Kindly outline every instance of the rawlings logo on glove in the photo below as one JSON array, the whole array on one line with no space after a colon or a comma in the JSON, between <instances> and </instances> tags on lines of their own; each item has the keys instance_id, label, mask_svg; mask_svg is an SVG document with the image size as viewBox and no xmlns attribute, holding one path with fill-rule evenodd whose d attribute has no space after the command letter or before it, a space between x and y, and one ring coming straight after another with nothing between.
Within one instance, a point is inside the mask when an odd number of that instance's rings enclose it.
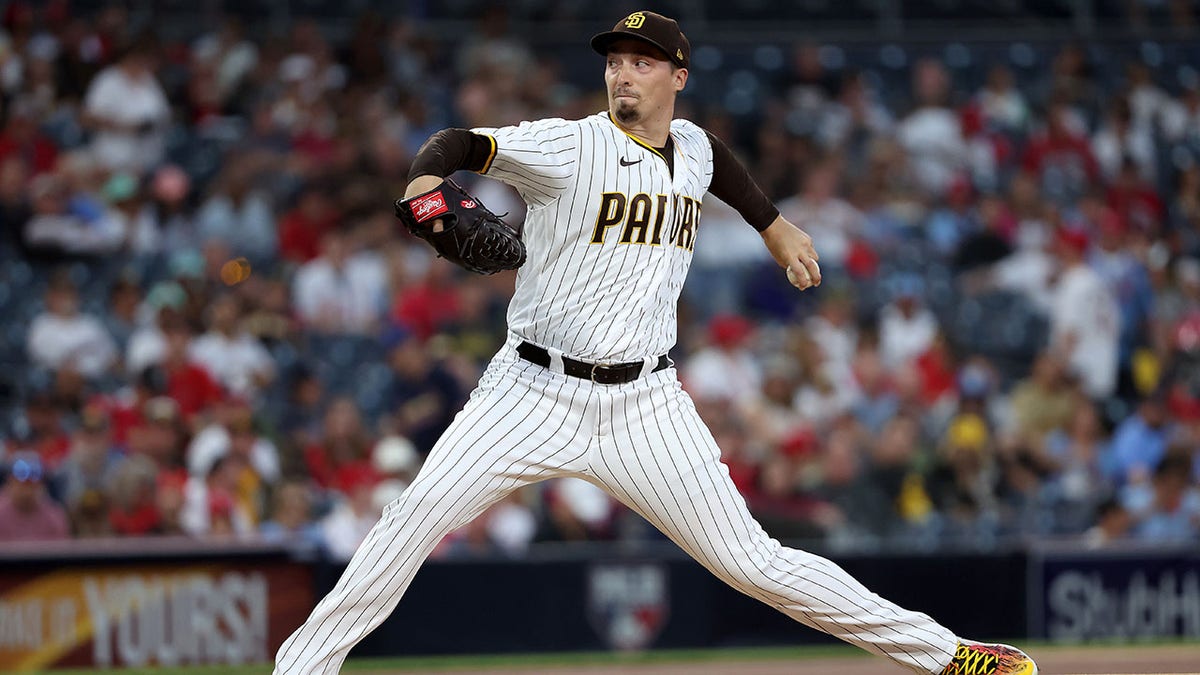
<instances>
[{"instance_id":1,"label":"rawlings logo on glove","mask_svg":"<svg viewBox=\"0 0 1200 675\"><path fill-rule=\"evenodd\" d=\"M521 233L482 205L452 180L446 178L439 186L426 193L394 202L396 215L411 233L429 243L439 255L475 273L490 274L520 267L526 260L526 250L521 238ZM431 224L440 217L444 229L435 232Z\"/></svg>"}]
</instances>

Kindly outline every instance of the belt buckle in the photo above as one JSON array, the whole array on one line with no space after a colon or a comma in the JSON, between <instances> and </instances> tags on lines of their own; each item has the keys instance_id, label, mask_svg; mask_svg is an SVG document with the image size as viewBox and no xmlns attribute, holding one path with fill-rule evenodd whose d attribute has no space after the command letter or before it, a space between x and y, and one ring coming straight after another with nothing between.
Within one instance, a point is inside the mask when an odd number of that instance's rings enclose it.
<instances>
[{"instance_id":1,"label":"belt buckle","mask_svg":"<svg viewBox=\"0 0 1200 675\"><path fill-rule=\"evenodd\" d=\"M604 365L600 363L594 363L591 367L589 373L589 380L593 382L597 382L596 378L597 374L597 369L601 368Z\"/></svg>"}]
</instances>

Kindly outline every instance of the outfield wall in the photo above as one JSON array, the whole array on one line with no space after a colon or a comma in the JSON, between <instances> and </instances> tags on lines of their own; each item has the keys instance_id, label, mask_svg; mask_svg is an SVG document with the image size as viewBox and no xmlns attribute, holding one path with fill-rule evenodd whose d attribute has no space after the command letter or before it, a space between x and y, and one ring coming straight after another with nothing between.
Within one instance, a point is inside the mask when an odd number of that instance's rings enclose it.
<instances>
[{"instance_id":1,"label":"outfield wall","mask_svg":"<svg viewBox=\"0 0 1200 675\"><path fill-rule=\"evenodd\" d=\"M188 540L111 541L16 547L0 550L0 673L59 667L253 663L266 661L341 573L343 566L299 557L280 547L241 544L200 545ZM834 642L828 637L795 624L779 613L728 588L671 546L626 552L599 546L545 548L529 560L433 561L420 571L396 612L353 652L358 656L790 645ZM1184 636L1200 640L1200 548L1086 551L1070 546L1039 545L1009 552L831 556L866 586L902 605L925 612L964 635L982 638L1036 638L1054 641L1137 640Z\"/></svg>"}]
</instances>

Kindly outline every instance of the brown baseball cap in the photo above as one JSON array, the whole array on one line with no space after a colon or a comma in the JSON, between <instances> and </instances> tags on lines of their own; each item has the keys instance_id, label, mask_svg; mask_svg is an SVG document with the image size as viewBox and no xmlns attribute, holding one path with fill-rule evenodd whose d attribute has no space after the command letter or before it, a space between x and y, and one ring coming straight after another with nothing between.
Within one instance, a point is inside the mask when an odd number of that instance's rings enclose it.
<instances>
[{"instance_id":1,"label":"brown baseball cap","mask_svg":"<svg viewBox=\"0 0 1200 675\"><path fill-rule=\"evenodd\" d=\"M621 39L636 39L650 44L662 50L670 60L680 67L687 68L690 62L690 43L681 31L678 24L675 20L651 11L636 11L617 22L611 31L598 34L591 39L590 45L599 54L606 55L612 43Z\"/></svg>"}]
</instances>

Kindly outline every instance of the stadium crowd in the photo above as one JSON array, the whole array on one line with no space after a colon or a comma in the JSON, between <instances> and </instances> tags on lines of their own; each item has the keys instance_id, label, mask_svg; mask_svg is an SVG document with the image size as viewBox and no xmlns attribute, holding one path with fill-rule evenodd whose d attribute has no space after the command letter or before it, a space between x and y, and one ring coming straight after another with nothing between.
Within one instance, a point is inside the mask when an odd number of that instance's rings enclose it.
<instances>
[{"instance_id":1,"label":"stadium crowd","mask_svg":"<svg viewBox=\"0 0 1200 675\"><path fill-rule=\"evenodd\" d=\"M546 116L574 118L605 109L600 77L574 83L558 58L547 58L506 29L503 12L487 14L464 51L433 41L418 21L364 14L349 39L332 43L314 20L296 19L282 36L250 36L233 15L191 40L170 42L130 30L129 14L116 4L85 17L60 0L6 3L0 45L0 288L4 482L0 492L0 541L171 534L296 542L347 560L385 504L402 491L502 340L512 276L474 277L448 264L399 229L391 213L416 148L439 128L503 125ZM839 547L988 545L1022 536L1074 536L1096 545L1125 540L1196 541L1200 523L1200 73L1151 67L1135 55L1103 73L1080 45L1055 46L1046 68L952 69L943 58L919 55L889 70L858 63L834 45L799 44L777 50L787 58L769 70L745 64L756 83L753 113L699 64L679 109L735 147L786 217L813 235L827 282L797 296L749 226L710 197L682 303L675 363L723 450L731 475L769 532ZM520 554L536 541L655 539L648 525L588 483L561 479L521 490L445 541L435 555ZM513 191L487 179L470 178L475 195L495 211L520 220L524 209Z\"/></svg>"}]
</instances>

